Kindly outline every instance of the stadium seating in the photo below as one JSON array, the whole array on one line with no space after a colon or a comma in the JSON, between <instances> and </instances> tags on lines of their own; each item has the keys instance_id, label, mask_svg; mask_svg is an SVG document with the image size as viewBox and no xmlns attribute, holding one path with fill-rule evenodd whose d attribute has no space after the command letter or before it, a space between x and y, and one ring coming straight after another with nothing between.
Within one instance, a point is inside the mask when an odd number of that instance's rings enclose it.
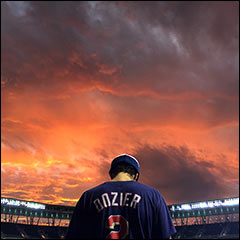
<instances>
[{"instance_id":1,"label":"stadium seating","mask_svg":"<svg viewBox=\"0 0 240 240\"><path fill-rule=\"evenodd\" d=\"M17 228L17 225L13 223L9 223L1 222L1 239L9 239L13 238L16 239L16 237L20 239L23 238Z\"/></svg>"},{"instance_id":2,"label":"stadium seating","mask_svg":"<svg viewBox=\"0 0 240 240\"><path fill-rule=\"evenodd\" d=\"M203 227L203 231L204 235L208 236L209 235L217 235L221 234L221 233L226 225L222 223L216 223L212 224L205 224Z\"/></svg>"},{"instance_id":3,"label":"stadium seating","mask_svg":"<svg viewBox=\"0 0 240 240\"><path fill-rule=\"evenodd\" d=\"M21 224L9 223L1 222L1 239L62 239L65 235L67 231L67 227L47 226L41 226L33 225Z\"/></svg>"},{"instance_id":4,"label":"stadium seating","mask_svg":"<svg viewBox=\"0 0 240 240\"><path fill-rule=\"evenodd\" d=\"M223 223L205 224L194 225L190 225L176 226L177 233L172 237L175 239L239 239L239 222L227 222ZM1 239L63 239L67 231L67 227L51 226L44 226L21 224L9 223L5 222L1 222Z\"/></svg>"},{"instance_id":5,"label":"stadium seating","mask_svg":"<svg viewBox=\"0 0 240 240\"><path fill-rule=\"evenodd\" d=\"M180 237L181 238L194 238L199 231L200 230L199 225L191 225L187 226L187 225L185 226L177 226L176 228L177 232L181 232Z\"/></svg>"},{"instance_id":6,"label":"stadium seating","mask_svg":"<svg viewBox=\"0 0 240 240\"><path fill-rule=\"evenodd\" d=\"M177 233L174 235L174 239L239 239L239 222L230 222L226 223L220 223L208 224L194 225L176 226Z\"/></svg>"},{"instance_id":7,"label":"stadium seating","mask_svg":"<svg viewBox=\"0 0 240 240\"><path fill-rule=\"evenodd\" d=\"M230 234L237 234L235 235L239 234L239 222L232 222L234 223L230 223L229 226L227 233Z\"/></svg>"}]
</instances>

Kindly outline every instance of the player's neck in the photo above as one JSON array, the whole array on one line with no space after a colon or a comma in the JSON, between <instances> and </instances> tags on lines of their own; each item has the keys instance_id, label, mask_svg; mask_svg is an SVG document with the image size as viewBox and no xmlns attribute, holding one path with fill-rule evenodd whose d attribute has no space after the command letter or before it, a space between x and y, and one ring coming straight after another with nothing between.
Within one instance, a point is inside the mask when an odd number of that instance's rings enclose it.
<instances>
[{"instance_id":1,"label":"player's neck","mask_svg":"<svg viewBox=\"0 0 240 240\"><path fill-rule=\"evenodd\" d=\"M134 180L128 173L120 172L116 177L111 180L112 181L133 181Z\"/></svg>"}]
</instances>

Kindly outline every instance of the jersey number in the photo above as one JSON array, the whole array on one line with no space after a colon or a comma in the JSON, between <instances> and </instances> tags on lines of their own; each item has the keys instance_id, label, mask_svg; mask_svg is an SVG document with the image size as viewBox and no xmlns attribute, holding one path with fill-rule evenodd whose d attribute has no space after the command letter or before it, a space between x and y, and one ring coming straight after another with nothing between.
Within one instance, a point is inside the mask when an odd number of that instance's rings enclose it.
<instances>
[{"instance_id":1,"label":"jersey number","mask_svg":"<svg viewBox=\"0 0 240 240\"><path fill-rule=\"evenodd\" d=\"M107 237L107 239L124 239L128 234L129 230L129 226L128 222L123 216L119 215L111 215L108 219L106 223L106 226L107 228L112 230ZM115 225L120 225L120 227L119 231L114 231Z\"/></svg>"}]
</instances>

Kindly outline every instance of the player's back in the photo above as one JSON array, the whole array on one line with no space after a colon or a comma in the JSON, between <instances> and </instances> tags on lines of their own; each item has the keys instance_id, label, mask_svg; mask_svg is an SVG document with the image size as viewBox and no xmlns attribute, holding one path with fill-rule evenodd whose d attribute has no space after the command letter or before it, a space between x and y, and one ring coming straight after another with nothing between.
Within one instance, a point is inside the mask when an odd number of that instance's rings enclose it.
<instances>
[{"instance_id":1,"label":"player's back","mask_svg":"<svg viewBox=\"0 0 240 240\"><path fill-rule=\"evenodd\" d=\"M124 238L135 239L163 238L168 237L170 233L166 232L165 229L160 230L166 225L172 224L165 202L160 193L155 189L135 181L110 181L102 184L85 192L82 196L80 200L82 206L80 207L85 209L85 222L90 223L85 227L86 235L90 238L105 238L120 239Z\"/></svg>"}]
</instances>

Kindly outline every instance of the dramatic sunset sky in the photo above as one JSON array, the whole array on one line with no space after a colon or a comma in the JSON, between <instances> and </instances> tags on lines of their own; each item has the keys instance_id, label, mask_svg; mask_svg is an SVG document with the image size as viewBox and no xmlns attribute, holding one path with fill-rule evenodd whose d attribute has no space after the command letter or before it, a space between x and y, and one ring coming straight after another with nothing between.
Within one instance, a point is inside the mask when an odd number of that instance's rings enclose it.
<instances>
[{"instance_id":1,"label":"dramatic sunset sky","mask_svg":"<svg viewBox=\"0 0 240 240\"><path fill-rule=\"evenodd\" d=\"M116 156L123 153L131 154L139 160L141 167L139 181L156 188L160 191L168 204L233 197L239 195L239 58L239 2L209 2L205 1L191 2L124 2L48 1L22 2L6 1L1 3L1 178L1 196L40 202L74 206L84 191L110 179L108 173L111 161Z\"/></svg>"}]
</instances>

